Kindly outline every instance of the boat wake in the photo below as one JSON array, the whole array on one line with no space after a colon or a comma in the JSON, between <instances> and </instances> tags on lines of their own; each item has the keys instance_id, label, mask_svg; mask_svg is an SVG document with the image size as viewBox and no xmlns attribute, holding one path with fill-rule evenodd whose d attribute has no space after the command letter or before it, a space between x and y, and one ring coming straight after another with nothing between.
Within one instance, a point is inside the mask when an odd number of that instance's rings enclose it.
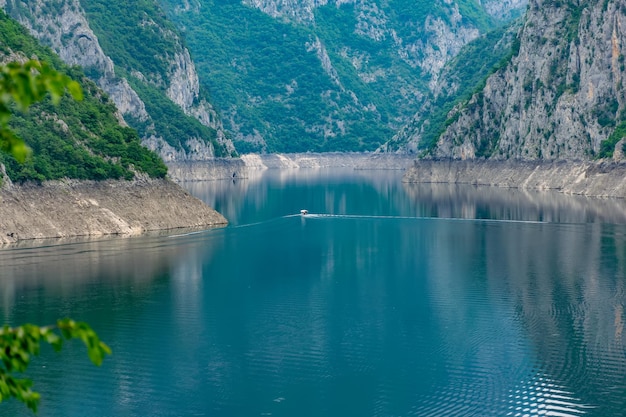
<instances>
[{"instance_id":1,"label":"boat wake","mask_svg":"<svg viewBox=\"0 0 626 417\"><path fill-rule=\"evenodd\" d=\"M448 221L473 222L500 223L511 223L534 224L544 224L549 222L530 220L493 219L469 218L447 217L410 216L392 216L370 215L328 214L320 214L311 213L301 216L306 218L321 219L330 218L353 219L373 219L408 220L419 220Z\"/></svg>"},{"instance_id":2,"label":"boat wake","mask_svg":"<svg viewBox=\"0 0 626 417\"><path fill-rule=\"evenodd\" d=\"M447 221L470 222L497 223L543 224L550 223L545 221L525 220L497 219L465 218L449 217L406 216L365 215L341 214L310 213L304 209L301 213L285 215L270 219L246 224L231 226L227 226L228 229L233 229L246 228L263 225L283 219L298 217L305 219L313 219L317 220L330 219L347 219L380 220L406 220L429 221ZM182 237L213 232L217 230L222 230L225 228L217 228L190 232L168 236L170 238Z\"/></svg>"}]
</instances>

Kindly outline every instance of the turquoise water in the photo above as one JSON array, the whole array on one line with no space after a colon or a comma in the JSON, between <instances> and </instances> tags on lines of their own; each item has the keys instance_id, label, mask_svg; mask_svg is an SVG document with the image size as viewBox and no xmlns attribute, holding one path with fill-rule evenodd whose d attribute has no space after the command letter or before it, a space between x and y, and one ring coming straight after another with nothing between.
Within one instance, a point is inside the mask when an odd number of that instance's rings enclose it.
<instances>
[{"instance_id":1,"label":"turquoise water","mask_svg":"<svg viewBox=\"0 0 626 417\"><path fill-rule=\"evenodd\" d=\"M0 314L6 323L51 323L56 317L69 316L90 322L115 353L100 369L90 365L80 344L68 344L60 356L46 349L29 371L43 397L40 416L536 416L623 416L626 405L626 339L624 335L626 267L626 210L622 201L592 200L551 194L437 185L409 185L400 183L400 173L347 171L270 171L249 180L185 184L191 192L218 208L231 221L230 227L205 232L85 242L58 242L42 247L17 247L0 251ZM0 416L29 415L19 403L0 403ZM303 217L296 214L305 207L312 215Z\"/></svg>"}]
</instances>

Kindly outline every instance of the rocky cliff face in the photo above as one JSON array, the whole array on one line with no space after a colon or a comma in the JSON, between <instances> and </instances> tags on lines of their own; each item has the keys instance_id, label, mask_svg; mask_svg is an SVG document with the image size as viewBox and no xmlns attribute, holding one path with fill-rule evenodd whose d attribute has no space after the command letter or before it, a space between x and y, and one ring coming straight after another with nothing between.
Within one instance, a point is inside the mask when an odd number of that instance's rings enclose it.
<instances>
[{"instance_id":1,"label":"rocky cliff face","mask_svg":"<svg viewBox=\"0 0 626 417\"><path fill-rule=\"evenodd\" d=\"M460 160L417 160L408 169L402 181L410 183L426 183L459 184L529 190L553 190L565 194L607 198L626 198L626 163L609 161L554 161L536 160L532 161Z\"/></svg>"},{"instance_id":2,"label":"rocky cliff face","mask_svg":"<svg viewBox=\"0 0 626 417\"><path fill-rule=\"evenodd\" d=\"M36 0L26 3L15 0L0 0L0 5L9 14L29 29L34 36L57 52L64 61L70 64L82 66L86 72L112 99L124 117L129 117L148 126L154 126L153 117L147 110L144 102L130 85L126 78L116 75L115 64L111 58L105 54L79 0ZM164 77L160 74L129 71L136 78L164 90L168 98L178 105L185 113L195 118L205 125L218 131L218 141L227 148L229 153L235 150L232 143L225 137L220 119L210 103L200 97L200 86L195 66L188 51L174 32L160 27L163 36L177 41L178 48L172 56L166 56L168 70ZM215 150L211 143L199 137L188 137L181 147L174 147L165 141L158 130L148 128L143 139L146 146L158 152L167 160L200 160L215 157ZM152 20L136 23L142 25L156 25Z\"/></svg>"},{"instance_id":3,"label":"rocky cliff face","mask_svg":"<svg viewBox=\"0 0 626 417\"><path fill-rule=\"evenodd\" d=\"M169 60L169 70L165 80L167 96L175 103L182 108L186 114L192 116L198 120L204 125L215 129L218 133L218 141L227 148L229 154L235 151L233 143L225 137L222 121L213 107L208 101L201 96L201 88L197 71L194 63L187 48L183 46L177 35L171 31L165 31L164 36L177 39L178 48L176 53ZM197 150L191 154L197 156L191 159L200 160L215 156L214 153L210 155L201 155L198 142L198 137L195 142L191 147Z\"/></svg>"},{"instance_id":4,"label":"rocky cliff face","mask_svg":"<svg viewBox=\"0 0 626 417\"><path fill-rule=\"evenodd\" d=\"M475 24L469 23L467 17L461 14L458 1L436 1L428 7L431 11L421 16L423 21L413 20L408 23L409 31L403 31L398 26L398 22L392 16L405 13L392 5L374 0L359 1L355 0L312 0L302 1L280 0L244 0L244 3L257 8L273 17L314 25L316 8L329 5L339 7L345 4L353 5L355 10L355 33L377 42L392 41L394 51L413 67L420 68L436 79L438 73L447 61L458 53L462 46L479 36L481 30ZM493 17L507 19L524 8L527 0L489 0L484 2L484 7ZM416 8L423 6L418 2L409 6Z\"/></svg>"},{"instance_id":5,"label":"rocky cliff face","mask_svg":"<svg viewBox=\"0 0 626 417\"><path fill-rule=\"evenodd\" d=\"M306 0L302 1L294 0L243 0L244 4L254 7L275 18L282 18L299 22L314 22L314 11L316 7L328 4L328 0Z\"/></svg>"},{"instance_id":6,"label":"rocky cliff face","mask_svg":"<svg viewBox=\"0 0 626 417\"><path fill-rule=\"evenodd\" d=\"M624 59L626 36L626 8L620 0L564 1L531 0L523 27L519 35L519 49L508 64L488 78L483 90L473 96L468 103L449 115L450 125L440 138L433 152L434 156L441 156L465 159L484 157L498 159L587 159L597 156L621 156L622 137L626 119L626 91L622 82L626 73Z\"/></svg>"},{"instance_id":7,"label":"rocky cliff face","mask_svg":"<svg viewBox=\"0 0 626 417\"><path fill-rule=\"evenodd\" d=\"M381 146L380 151L419 154L435 142L445 126L448 113L458 111L463 102L468 100L485 79L511 52L512 47L521 27L521 21L517 19L506 26L490 32L464 47L458 55L445 65L431 94L425 101L419 110L394 136L390 141Z\"/></svg>"},{"instance_id":8,"label":"rocky cliff face","mask_svg":"<svg viewBox=\"0 0 626 417\"><path fill-rule=\"evenodd\" d=\"M68 64L81 66L90 73L99 86L108 93L122 114L129 114L144 121L149 117L141 100L125 79L118 78L115 74L113 61L105 55L96 36L91 29L78 0L60 1L37 1L26 3L9 0L0 0L0 7L4 8L6 12L17 20L30 31L32 35L50 47ZM49 12L54 7L54 13Z\"/></svg>"},{"instance_id":9,"label":"rocky cliff face","mask_svg":"<svg viewBox=\"0 0 626 417\"><path fill-rule=\"evenodd\" d=\"M525 13L528 0L478 0L481 4L490 15L499 20L509 20L521 16L524 11Z\"/></svg>"}]
</instances>

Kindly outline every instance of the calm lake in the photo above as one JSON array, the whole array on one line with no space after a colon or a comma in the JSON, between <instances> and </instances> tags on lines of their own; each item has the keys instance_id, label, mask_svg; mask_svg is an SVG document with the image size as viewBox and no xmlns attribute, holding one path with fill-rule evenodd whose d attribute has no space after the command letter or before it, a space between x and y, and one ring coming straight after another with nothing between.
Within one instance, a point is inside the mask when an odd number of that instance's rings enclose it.
<instances>
[{"instance_id":1,"label":"calm lake","mask_svg":"<svg viewBox=\"0 0 626 417\"><path fill-rule=\"evenodd\" d=\"M0 250L0 316L3 322L48 324L65 315L89 322L115 352L100 368L93 367L80 343L68 343L60 355L46 348L29 373L42 397L40 417L127 416L292 416L624 416L626 412L626 201L596 200L546 193L440 185L402 184L400 171L303 170L268 170L252 179L184 184L191 192L222 212L231 221L227 228L193 233L81 242L54 242L42 247L19 247ZM33 415L13 400L0 405L1 416ZM300 209L308 209L311 215L299 216Z\"/></svg>"}]
</instances>

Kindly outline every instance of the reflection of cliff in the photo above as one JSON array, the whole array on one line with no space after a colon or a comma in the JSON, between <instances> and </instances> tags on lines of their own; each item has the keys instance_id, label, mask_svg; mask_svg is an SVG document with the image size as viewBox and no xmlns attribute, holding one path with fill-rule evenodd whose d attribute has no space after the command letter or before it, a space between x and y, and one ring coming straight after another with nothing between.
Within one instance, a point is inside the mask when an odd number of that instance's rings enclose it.
<instances>
[{"instance_id":1,"label":"reflection of cliff","mask_svg":"<svg viewBox=\"0 0 626 417\"><path fill-rule=\"evenodd\" d=\"M271 219L276 217L298 213L304 208L308 209L311 213L397 215L396 209L404 207L404 194L399 192L401 171L397 170L357 170L351 167L345 168L310 168L250 170L248 178L213 181L180 183L186 190L226 217L230 224L237 225ZM388 204L386 199L391 196L403 199L397 204ZM371 206L371 201L381 201L379 207ZM364 207L374 212L365 213Z\"/></svg>"},{"instance_id":2,"label":"reflection of cliff","mask_svg":"<svg viewBox=\"0 0 626 417\"><path fill-rule=\"evenodd\" d=\"M241 204L244 200L248 202L256 202L255 204L259 209L263 206L266 199L266 192L258 187L263 175L263 171L250 171L245 179L240 178L236 178L224 180L189 182L184 182L180 185L193 195L201 200L207 205L214 208L227 219L231 222L238 218L238 213L241 209Z\"/></svg>"},{"instance_id":3,"label":"reflection of cliff","mask_svg":"<svg viewBox=\"0 0 626 417\"><path fill-rule=\"evenodd\" d=\"M605 399L623 398L626 391L626 338L624 334L625 313L626 239L622 225L626 223L626 209L621 199L598 199L548 192L442 184L405 184L403 186L411 208L409 216L470 219L486 219L547 222L552 224L522 224L505 222L439 221L435 230L423 229L418 236L399 234L398 243L406 259L418 256L428 264L421 268L426 271L436 327L447 330L442 334L445 349L456 362L459 380L465 382L483 374L487 384L510 380L512 395L508 398L489 398L490 401L507 401L515 408L523 402L515 396L522 392L535 399L535 412L529 405L529 415L538 415L539 410L560 412L564 415L614 415L616 409L623 410L624 404L607 403ZM502 369L494 373L485 373L500 361ZM532 363L519 362L521 357L534 358Z\"/></svg>"},{"instance_id":4,"label":"reflection of cliff","mask_svg":"<svg viewBox=\"0 0 626 417\"><path fill-rule=\"evenodd\" d=\"M57 239L54 246L12 249L0 251L1 276L0 285L1 302L4 315L17 303L15 294L42 288L46 297L54 298L58 297L65 298L79 289L84 289L105 279L110 288L116 288L123 291L133 288L133 292L138 295L144 290L149 290L155 278L167 274L184 248L175 246L165 246L159 243L159 237L144 237L140 238L86 241L59 245ZM71 288L71 293L65 291Z\"/></svg>"},{"instance_id":5,"label":"reflection of cliff","mask_svg":"<svg viewBox=\"0 0 626 417\"><path fill-rule=\"evenodd\" d=\"M542 230L540 237L529 233L522 235L522 239L507 242L504 250L510 275L506 281L520 321L533 345L543 370L571 387L577 387L581 396L587 397L587 401L604 407L603 398L614 397L616 391L626 393L624 377L626 373L626 339L623 333L624 278L626 271L626 244L622 229L599 225L582 229L561 227L557 230ZM503 243L493 243L492 250Z\"/></svg>"},{"instance_id":6,"label":"reflection of cliff","mask_svg":"<svg viewBox=\"0 0 626 417\"><path fill-rule=\"evenodd\" d=\"M552 191L505 189L493 187L477 187L469 185L404 183L403 188L411 201L416 215L452 218L477 218L503 220L514 220L571 223L604 222L626 224L626 207L622 199L601 199L578 196L568 196Z\"/></svg>"},{"instance_id":7,"label":"reflection of cliff","mask_svg":"<svg viewBox=\"0 0 626 417\"><path fill-rule=\"evenodd\" d=\"M502 370L503 375L489 375L490 379L517 377L515 389L524 391L546 410L559 411L565 415L579 415L591 410L593 415L615 415L616 403L607 404L605 399L623 398L626 391L626 338L624 334L624 278L626 274L626 240L623 227L604 224L538 224L450 222L447 233L444 228L428 237L431 241L428 278L433 295L434 317L440 327L452 329L443 336L450 346L475 346L474 354L465 359L463 370L470 366L477 372L485 369L480 367L511 354L510 364ZM527 352L535 361L522 366L514 361L520 357L510 352ZM467 332L453 331L459 324L478 331ZM584 403L598 408L585 408ZM514 393L509 400L515 404Z\"/></svg>"},{"instance_id":8,"label":"reflection of cliff","mask_svg":"<svg viewBox=\"0 0 626 417\"><path fill-rule=\"evenodd\" d=\"M139 404L146 391L154 390L161 378L175 380L177 386L186 389L197 387L197 367L180 369L178 356L167 362L165 374L155 375L170 357L165 352L177 351L187 359L199 349L197 336L204 325L202 300L203 268L212 261L212 252L222 243L222 234L214 230L188 236L170 237L150 236L128 239L111 239L60 244L58 240L45 247L23 247L0 251L0 318L4 323L29 322L46 324L66 315L89 322L103 339L112 347L113 355L105 360L102 369L95 368L86 360L84 349L78 344L67 344L62 360L44 349L39 363L46 366L33 366L29 371L36 383L36 390L49 401L43 404L42 413L46 415L83 415L70 413L54 414L66 404L76 404L75 391L59 387L80 386L82 395L81 412L90 407L84 404L102 404L106 409L101 415L158 415L161 404ZM6 415L22 415L22 404L3 404Z\"/></svg>"}]
</instances>

